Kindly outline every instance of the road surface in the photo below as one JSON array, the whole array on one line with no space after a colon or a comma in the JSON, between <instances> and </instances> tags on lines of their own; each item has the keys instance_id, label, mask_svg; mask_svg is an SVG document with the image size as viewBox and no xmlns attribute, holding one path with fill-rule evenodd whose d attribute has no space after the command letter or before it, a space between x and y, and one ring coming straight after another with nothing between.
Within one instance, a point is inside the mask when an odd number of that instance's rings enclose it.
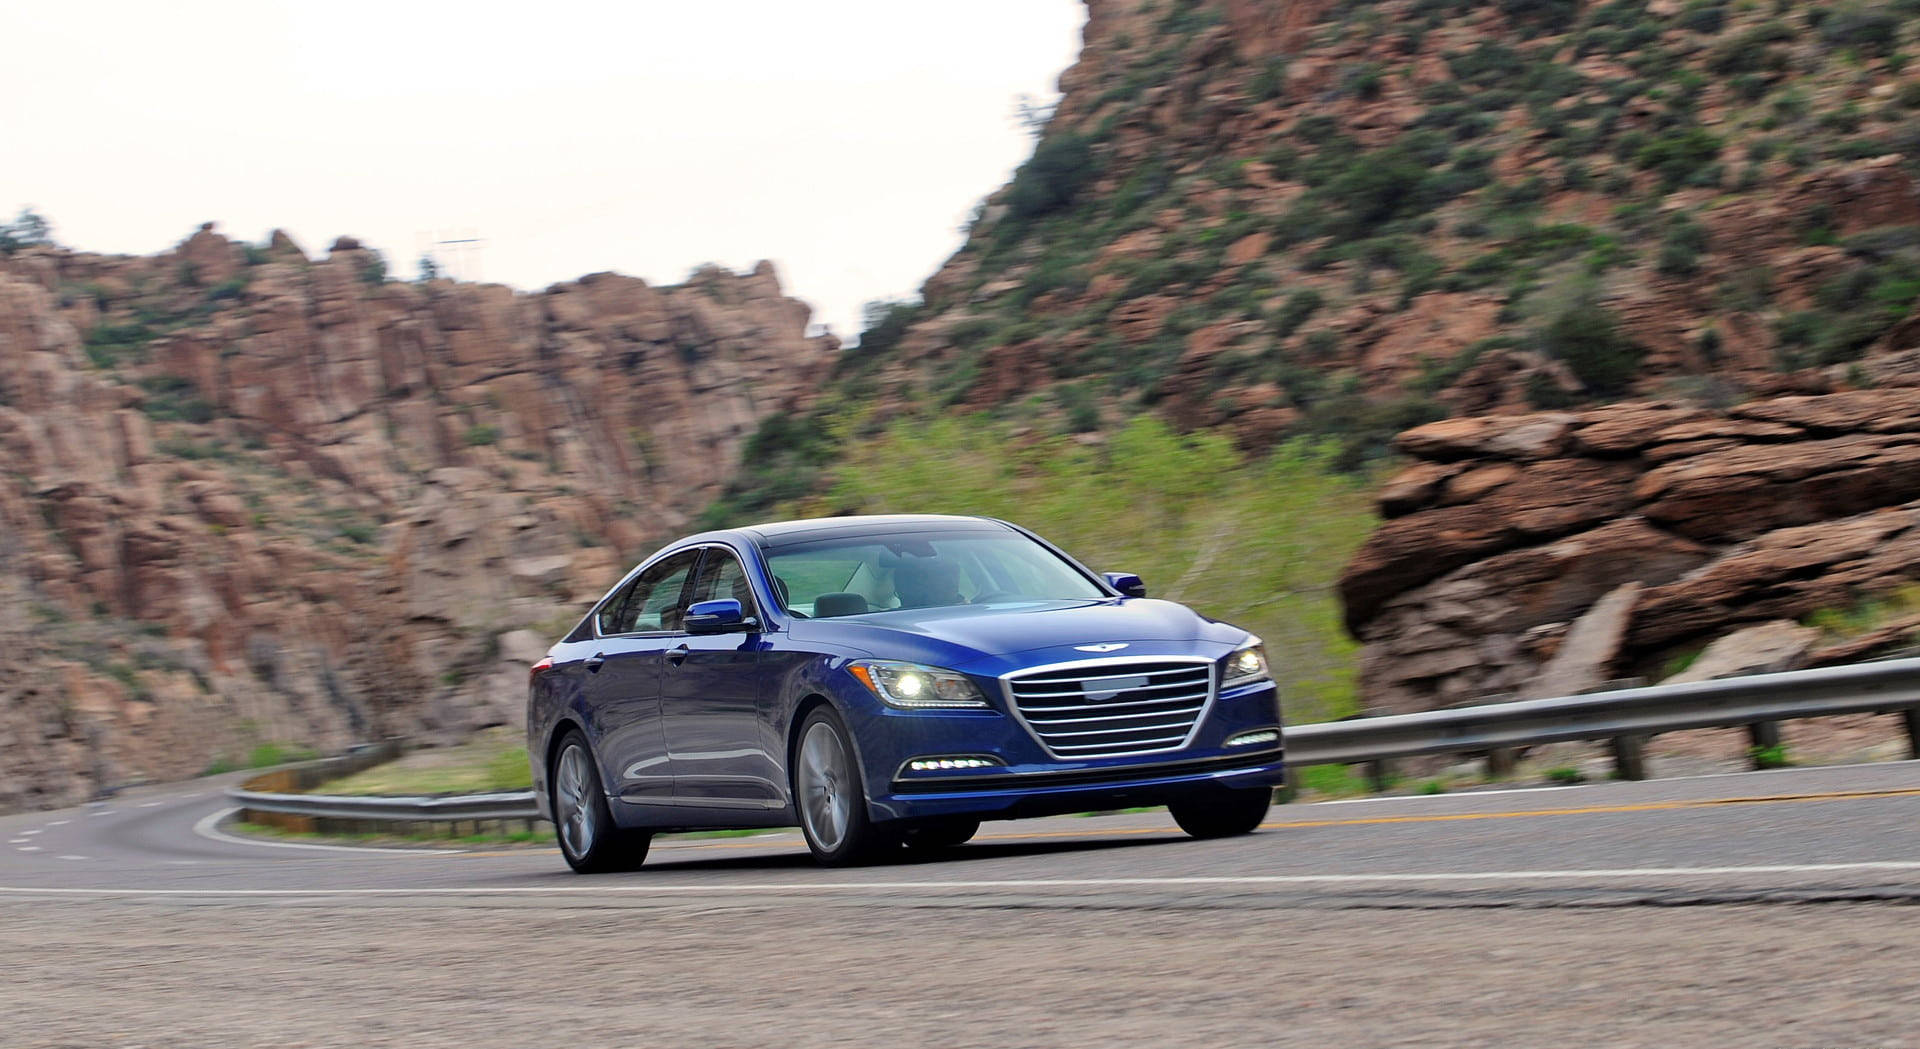
<instances>
[{"instance_id":1,"label":"road surface","mask_svg":"<svg viewBox=\"0 0 1920 1049\"><path fill-rule=\"evenodd\" d=\"M224 780L128 792L100 805L0 819L0 1046L980 1045L1537 1045L1920 1046L1920 763L1902 762L1700 778L1286 806L1253 836L1209 843L1186 840L1163 812L987 825L975 843L933 859L849 871L816 869L796 835L658 843L643 871L582 879L546 849L397 852L239 839L222 826Z\"/></svg>"}]
</instances>

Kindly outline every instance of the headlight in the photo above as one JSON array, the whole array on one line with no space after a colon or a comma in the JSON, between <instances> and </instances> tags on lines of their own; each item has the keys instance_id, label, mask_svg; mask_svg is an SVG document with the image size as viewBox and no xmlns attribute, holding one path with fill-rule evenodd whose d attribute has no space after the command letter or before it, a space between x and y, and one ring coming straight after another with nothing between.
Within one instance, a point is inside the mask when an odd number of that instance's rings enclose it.
<instances>
[{"instance_id":1,"label":"headlight","mask_svg":"<svg viewBox=\"0 0 1920 1049\"><path fill-rule=\"evenodd\" d=\"M1234 652L1223 662L1221 688L1223 690L1270 679L1269 670L1262 643L1255 639Z\"/></svg>"},{"instance_id":2,"label":"headlight","mask_svg":"<svg viewBox=\"0 0 1920 1049\"><path fill-rule=\"evenodd\" d=\"M886 704L900 709L984 708L988 705L980 690L966 677L951 671L929 666L903 662L860 660L849 664L849 671Z\"/></svg>"}]
</instances>

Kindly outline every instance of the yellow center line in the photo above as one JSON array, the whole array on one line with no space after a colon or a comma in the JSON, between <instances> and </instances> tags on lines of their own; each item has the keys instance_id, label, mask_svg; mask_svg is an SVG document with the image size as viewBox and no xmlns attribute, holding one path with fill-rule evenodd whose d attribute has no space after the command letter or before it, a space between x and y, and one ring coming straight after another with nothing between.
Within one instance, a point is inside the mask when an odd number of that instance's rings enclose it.
<instances>
[{"instance_id":1,"label":"yellow center line","mask_svg":"<svg viewBox=\"0 0 1920 1049\"><path fill-rule=\"evenodd\" d=\"M1920 788L1893 789L1704 799L1617 805L1487 812L1384 816L1321 820L1281 820L1261 824L1263 830L1512 819L1591 814L1609 814L1697 809L1736 805L1798 803L1920 796ZM1173 827L1091 829L1087 830L1018 832L977 836L976 841L1005 841L1179 834ZM761 841L722 841L709 843L674 845L674 849L738 849L765 848L776 843ZM527 855L536 850L507 850L460 854L469 857ZM535 854L557 853L557 849L547 849Z\"/></svg>"}]
</instances>

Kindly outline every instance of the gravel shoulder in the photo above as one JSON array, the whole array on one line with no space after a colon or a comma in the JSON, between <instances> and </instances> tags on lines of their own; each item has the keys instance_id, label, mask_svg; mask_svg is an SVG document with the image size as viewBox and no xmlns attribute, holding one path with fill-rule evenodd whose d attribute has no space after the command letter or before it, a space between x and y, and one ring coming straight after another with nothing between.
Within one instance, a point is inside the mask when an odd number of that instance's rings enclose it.
<instances>
[{"instance_id":1,"label":"gravel shoulder","mask_svg":"<svg viewBox=\"0 0 1920 1049\"><path fill-rule=\"evenodd\" d=\"M1614 1046L1914 1046L1920 1014L1920 950L1913 906L1851 904L1566 910L1244 911L1233 909L871 909L837 905L619 910L583 904L571 909L459 906L380 909L23 903L0 903L0 984L9 989L5 1044L26 1049L80 1046L175 1047L666 1045L811 1047L835 1045L1048 1046L1453 1046L1579 1044Z\"/></svg>"}]
</instances>

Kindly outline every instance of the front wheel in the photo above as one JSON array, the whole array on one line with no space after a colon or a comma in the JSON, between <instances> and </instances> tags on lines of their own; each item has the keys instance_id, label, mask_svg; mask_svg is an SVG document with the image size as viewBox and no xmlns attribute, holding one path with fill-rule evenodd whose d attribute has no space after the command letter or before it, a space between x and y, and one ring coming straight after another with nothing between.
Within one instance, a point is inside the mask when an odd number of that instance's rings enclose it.
<instances>
[{"instance_id":1,"label":"front wheel","mask_svg":"<svg viewBox=\"0 0 1920 1049\"><path fill-rule=\"evenodd\" d=\"M831 708L822 706L809 713L801 726L794 751L793 783L795 803L805 839L816 861L825 866L847 866L873 862L895 845L894 839L877 828L869 817L862 781L849 736L839 717Z\"/></svg>"},{"instance_id":2,"label":"front wheel","mask_svg":"<svg viewBox=\"0 0 1920 1049\"><path fill-rule=\"evenodd\" d=\"M549 781L553 810L552 815L563 857L574 871L583 874L635 869L643 863L650 845L652 833L621 828L613 821L587 739L577 730L568 731L553 759Z\"/></svg>"},{"instance_id":3,"label":"front wheel","mask_svg":"<svg viewBox=\"0 0 1920 1049\"><path fill-rule=\"evenodd\" d=\"M1180 828L1194 838L1203 839L1227 837L1250 833L1262 823L1268 813L1272 799L1272 788L1263 787L1254 789L1218 788L1170 803L1168 809Z\"/></svg>"}]
</instances>

